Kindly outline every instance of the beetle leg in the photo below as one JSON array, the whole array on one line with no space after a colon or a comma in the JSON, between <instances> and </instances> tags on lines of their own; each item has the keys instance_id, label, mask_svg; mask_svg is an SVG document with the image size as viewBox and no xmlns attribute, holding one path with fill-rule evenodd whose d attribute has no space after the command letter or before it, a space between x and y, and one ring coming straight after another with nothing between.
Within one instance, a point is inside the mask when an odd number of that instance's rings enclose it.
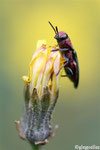
<instances>
[{"instance_id":1,"label":"beetle leg","mask_svg":"<svg viewBox=\"0 0 100 150\"><path fill-rule=\"evenodd\" d=\"M69 67L66 68L69 70L69 71L72 77L73 73L73 72L71 68Z\"/></svg>"},{"instance_id":2,"label":"beetle leg","mask_svg":"<svg viewBox=\"0 0 100 150\"><path fill-rule=\"evenodd\" d=\"M56 75L57 76L63 67L67 65L68 62L64 63L63 65L58 71Z\"/></svg>"},{"instance_id":3,"label":"beetle leg","mask_svg":"<svg viewBox=\"0 0 100 150\"><path fill-rule=\"evenodd\" d=\"M55 51L59 51L59 49L53 49L55 50L51 50L51 52Z\"/></svg>"},{"instance_id":4,"label":"beetle leg","mask_svg":"<svg viewBox=\"0 0 100 150\"><path fill-rule=\"evenodd\" d=\"M61 77L69 77L73 76L73 72L71 68L67 67L68 71L69 69L70 74L65 75L61 75Z\"/></svg>"},{"instance_id":5,"label":"beetle leg","mask_svg":"<svg viewBox=\"0 0 100 150\"><path fill-rule=\"evenodd\" d=\"M69 49L65 48L67 49L57 49L51 50L52 52L55 51L59 51L64 52L65 51L69 51Z\"/></svg>"},{"instance_id":6,"label":"beetle leg","mask_svg":"<svg viewBox=\"0 0 100 150\"><path fill-rule=\"evenodd\" d=\"M71 75L61 75L61 77L69 77Z\"/></svg>"},{"instance_id":7,"label":"beetle leg","mask_svg":"<svg viewBox=\"0 0 100 150\"><path fill-rule=\"evenodd\" d=\"M67 68L70 72L72 77L73 73L73 72L71 68L67 67Z\"/></svg>"},{"instance_id":8,"label":"beetle leg","mask_svg":"<svg viewBox=\"0 0 100 150\"><path fill-rule=\"evenodd\" d=\"M63 48L65 49L60 49L58 50L63 52L64 51L69 51L69 49L67 48Z\"/></svg>"},{"instance_id":9,"label":"beetle leg","mask_svg":"<svg viewBox=\"0 0 100 150\"><path fill-rule=\"evenodd\" d=\"M68 63L69 60L65 54L63 54L63 56Z\"/></svg>"}]
</instances>

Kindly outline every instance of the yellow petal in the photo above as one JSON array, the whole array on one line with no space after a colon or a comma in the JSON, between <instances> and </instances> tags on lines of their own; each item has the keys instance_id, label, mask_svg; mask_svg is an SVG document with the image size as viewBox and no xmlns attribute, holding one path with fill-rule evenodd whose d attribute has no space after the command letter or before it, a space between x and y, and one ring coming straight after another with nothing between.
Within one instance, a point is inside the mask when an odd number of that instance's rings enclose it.
<instances>
[{"instance_id":1,"label":"yellow petal","mask_svg":"<svg viewBox=\"0 0 100 150\"><path fill-rule=\"evenodd\" d=\"M22 78L25 82L29 83L30 81L29 82L29 77L27 76L23 76Z\"/></svg>"},{"instance_id":2,"label":"yellow petal","mask_svg":"<svg viewBox=\"0 0 100 150\"><path fill-rule=\"evenodd\" d=\"M52 95L55 95L58 90L59 86L59 75L57 75L58 72L60 68L60 53L57 53L57 55L54 62L53 69L54 71L52 83L52 87L51 91Z\"/></svg>"},{"instance_id":3,"label":"yellow petal","mask_svg":"<svg viewBox=\"0 0 100 150\"><path fill-rule=\"evenodd\" d=\"M42 53L46 56L47 54L47 50L44 46L43 44L33 55L29 68L29 79L31 82L32 78L32 73L34 66L34 61L36 64L36 59L39 59L41 57ZM38 60L38 62L39 62L39 61Z\"/></svg>"},{"instance_id":4,"label":"yellow petal","mask_svg":"<svg viewBox=\"0 0 100 150\"><path fill-rule=\"evenodd\" d=\"M52 74L53 68L53 64L55 59L57 55L57 52L51 52L46 64L44 75L43 80L43 85L41 86L46 87L49 81L49 79Z\"/></svg>"},{"instance_id":5,"label":"yellow petal","mask_svg":"<svg viewBox=\"0 0 100 150\"><path fill-rule=\"evenodd\" d=\"M52 52L50 51L57 48L55 47L52 48L52 50L50 46L47 50L45 43L46 45L46 41L38 41L37 45L38 49L36 51L33 55L29 68L29 76L23 76L23 80L26 82L26 86L30 81L30 91L32 95L33 88L36 88L38 93L38 96L41 97L43 93L43 89L47 87L48 87L50 91L52 96L54 96L58 90L59 86L59 74L57 77L56 75L58 72L60 68L65 60L66 59L62 59L61 54L59 51Z\"/></svg>"},{"instance_id":6,"label":"yellow petal","mask_svg":"<svg viewBox=\"0 0 100 150\"><path fill-rule=\"evenodd\" d=\"M37 49L41 47L41 45L45 45L46 47L46 40L38 40L37 43L36 49L37 47Z\"/></svg>"}]
</instances>

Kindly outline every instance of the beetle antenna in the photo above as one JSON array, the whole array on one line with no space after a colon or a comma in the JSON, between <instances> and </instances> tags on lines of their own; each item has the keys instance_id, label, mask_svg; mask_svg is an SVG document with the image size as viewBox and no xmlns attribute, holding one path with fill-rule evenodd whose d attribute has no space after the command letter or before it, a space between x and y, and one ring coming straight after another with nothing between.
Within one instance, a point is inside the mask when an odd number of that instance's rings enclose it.
<instances>
[{"instance_id":1,"label":"beetle antenna","mask_svg":"<svg viewBox=\"0 0 100 150\"><path fill-rule=\"evenodd\" d=\"M58 27L56 25L56 33L58 33Z\"/></svg>"},{"instance_id":2,"label":"beetle antenna","mask_svg":"<svg viewBox=\"0 0 100 150\"><path fill-rule=\"evenodd\" d=\"M52 22L48 21L51 26L53 29L56 35L56 30L55 29L51 23Z\"/></svg>"}]
</instances>

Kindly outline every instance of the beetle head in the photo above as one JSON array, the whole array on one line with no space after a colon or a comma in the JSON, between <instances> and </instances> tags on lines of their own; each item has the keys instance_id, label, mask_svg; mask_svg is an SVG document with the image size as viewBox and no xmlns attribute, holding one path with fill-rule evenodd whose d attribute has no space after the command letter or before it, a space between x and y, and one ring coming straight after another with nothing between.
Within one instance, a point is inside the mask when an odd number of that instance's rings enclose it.
<instances>
[{"instance_id":1,"label":"beetle head","mask_svg":"<svg viewBox=\"0 0 100 150\"><path fill-rule=\"evenodd\" d=\"M56 34L54 38L56 39L58 43L62 41L67 39L68 37L68 35L64 32L62 31L58 32L58 27L56 25L55 29L51 23L50 21L49 23L53 29L55 33Z\"/></svg>"},{"instance_id":2,"label":"beetle head","mask_svg":"<svg viewBox=\"0 0 100 150\"><path fill-rule=\"evenodd\" d=\"M60 42L67 39L68 37L68 36L65 32L61 31L59 32L58 32L54 38L58 41L56 42Z\"/></svg>"}]
</instances>

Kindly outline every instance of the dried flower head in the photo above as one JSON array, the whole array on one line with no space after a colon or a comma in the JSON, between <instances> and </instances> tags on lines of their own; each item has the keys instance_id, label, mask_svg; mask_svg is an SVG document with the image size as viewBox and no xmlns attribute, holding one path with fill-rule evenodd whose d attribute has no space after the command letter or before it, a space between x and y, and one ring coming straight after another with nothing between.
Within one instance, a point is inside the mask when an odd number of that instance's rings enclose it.
<instances>
[{"instance_id":1,"label":"dried flower head","mask_svg":"<svg viewBox=\"0 0 100 150\"><path fill-rule=\"evenodd\" d=\"M17 129L21 138L26 139L32 143L35 144L43 144L47 143L48 139L52 134L52 127L50 123L51 117L53 111L58 97L59 89L59 74L57 77L56 75L60 67L62 66L63 62L60 52L56 51L57 52L51 52L51 49L55 49L57 47L47 48L46 46L46 42L44 41L39 41L37 45L38 48L33 55L29 68L29 75L27 76L23 76L23 80L25 81L24 100L25 98L24 112L23 116L21 120L22 121L15 121Z\"/></svg>"}]
</instances>

